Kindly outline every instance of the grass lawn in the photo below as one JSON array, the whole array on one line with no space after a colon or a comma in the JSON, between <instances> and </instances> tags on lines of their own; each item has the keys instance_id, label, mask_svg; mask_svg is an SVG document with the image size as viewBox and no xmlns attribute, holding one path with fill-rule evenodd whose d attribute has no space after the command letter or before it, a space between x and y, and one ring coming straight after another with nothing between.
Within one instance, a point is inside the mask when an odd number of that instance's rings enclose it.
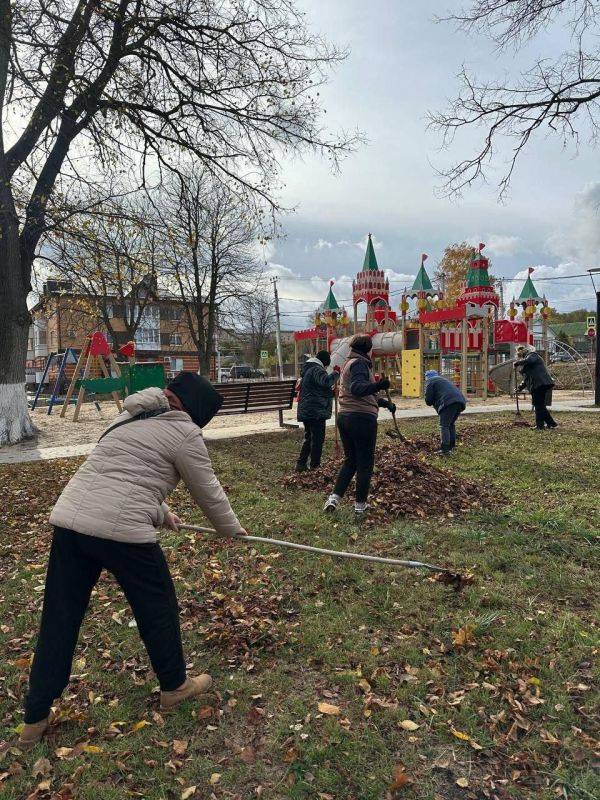
<instances>
[{"instance_id":1,"label":"grass lawn","mask_svg":"<svg viewBox=\"0 0 600 800\"><path fill-rule=\"evenodd\" d=\"M2 800L37 798L120 800L124 798L276 798L336 800L499 798L599 798L597 694L593 678L598 661L598 572L594 570L600 515L600 416L559 414L559 431L543 433L511 426L512 416L469 418L470 434L444 468L494 489L497 502L463 515L393 521L367 529L358 529L346 507L332 520L321 513L325 492L283 488L281 480L293 463L300 435L282 434L212 444L213 462L249 532L325 546L428 561L474 572L476 582L459 594L417 572L231 544L208 543L187 533L161 534L179 596L184 643L191 670L212 672L216 691L200 703L189 703L171 715L158 714L156 685L124 599L111 579L103 576L94 594L75 656L72 681L59 706L59 723L46 741L26 756L15 747L15 730L22 721L21 703L37 629L49 540L48 509L79 460L43 462L0 468L4 507L0 513L0 649L4 656L0 684L0 786ZM202 521L185 491L178 489L171 503L188 521ZM407 435L426 435L436 430L433 419L402 424Z\"/></svg>"}]
</instances>

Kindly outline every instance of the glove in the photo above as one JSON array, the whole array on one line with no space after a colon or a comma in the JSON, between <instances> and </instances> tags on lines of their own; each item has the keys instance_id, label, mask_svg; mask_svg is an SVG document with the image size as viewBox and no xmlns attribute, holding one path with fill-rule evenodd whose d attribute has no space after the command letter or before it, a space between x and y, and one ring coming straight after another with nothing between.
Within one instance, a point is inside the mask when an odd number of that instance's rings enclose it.
<instances>
[{"instance_id":1,"label":"glove","mask_svg":"<svg viewBox=\"0 0 600 800\"><path fill-rule=\"evenodd\" d=\"M333 372L335 373L339 376L341 373L341 369L339 365L337 365L333 367Z\"/></svg>"},{"instance_id":2,"label":"glove","mask_svg":"<svg viewBox=\"0 0 600 800\"><path fill-rule=\"evenodd\" d=\"M397 409L396 405L392 402L393 403L388 403L387 406L388 410L392 413L393 416L395 414Z\"/></svg>"},{"instance_id":3,"label":"glove","mask_svg":"<svg viewBox=\"0 0 600 800\"><path fill-rule=\"evenodd\" d=\"M377 389L377 391L385 391L389 389L391 384L389 379L387 377L383 377L376 383Z\"/></svg>"}]
</instances>

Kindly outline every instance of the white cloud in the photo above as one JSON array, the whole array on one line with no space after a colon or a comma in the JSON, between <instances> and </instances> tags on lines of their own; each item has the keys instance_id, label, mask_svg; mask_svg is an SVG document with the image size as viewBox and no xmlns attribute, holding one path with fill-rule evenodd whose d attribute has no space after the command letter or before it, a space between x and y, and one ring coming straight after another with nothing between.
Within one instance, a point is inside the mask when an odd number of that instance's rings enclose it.
<instances>
[{"instance_id":1,"label":"white cloud","mask_svg":"<svg viewBox=\"0 0 600 800\"><path fill-rule=\"evenodd\" d=\"M467 238L466 242L476 248L481 243L485 243L485 253L490 256L513 256L518 253L523 251L523 249L521 237L509 235L488 233L486 236L471 236Z\"/></svg>"},{"instance_id":2,"label":"white cloud","mask_svg":"<svg viewBox=\"0 0 600 800\"><path fill-rule=\"evenodd\" d=\"M314 245L314 249L321 250L325 248L331 249L333 247L333 243L329 241L319 238L317 242Z\"/></svg>"},{"instance_id":3,"label":"white cloud","mask_svg":"<svg viewBox=\"0 0 600 800\"><path fill-rule=\"evenodd\" d=\"M575 197L573 213L571 218L562 230L557 231L548 238L547 245L551 251L566 261L577 261L582 265L596 266L600 260L600 180L588 184Z\"/></svg>"}]
</instances>

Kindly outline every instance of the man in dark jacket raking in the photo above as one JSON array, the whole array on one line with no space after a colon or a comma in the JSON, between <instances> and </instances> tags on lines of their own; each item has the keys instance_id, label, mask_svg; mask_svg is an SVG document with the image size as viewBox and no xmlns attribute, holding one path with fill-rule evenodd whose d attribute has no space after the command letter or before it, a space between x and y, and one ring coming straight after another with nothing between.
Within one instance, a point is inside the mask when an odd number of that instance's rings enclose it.
<instances>
[{"instance_id":1,"label":"man in dark jacket raking","mask_svg":"<svg viewBox=\"0 0 600 800\"><path fill-rule=\"evenodd\" d=\"M516 349L518 358L514 363L514 367L519 369L523 377L523 381L516 391L527 388L531 394L533 406L535 410L536 424L536 429L543 430L545 425L549 428L556 428L557 424L548 410L546 403L547 391L553 387L554 383L542 358L538 353L524 346L520 346Z\"/></svg>"},{"instance_id":2,"label":"man in dark jacket raking","mask_svg":"<svg viewBox=\"0 0 600 800\"><path fill-rule=\"evenodd\" d=\"M438 414L441 428L441 442L440 455L447 455L456 447L456 434L455 423L459 416L466 409L466 399L462 393L455 384L443 377L436 370L428 370L425 374L426 386L425 401L428 406L433 406Z\"/></svg>"},{"instance_id":3,"label":"man in dark jacket raking","mask_svg":"<svg viewBox=\"0 0 600 800\"><path fill-rule=\"evenodd\" d=\"M295 469L300 472L307 470L310 455L310 469L315 469L320 466L322 451L325 438L326 422L332 415L333 395L333 387L340 374L336 372L328 373L326 369L330 364L331 360L328 352L324 350L317 353L316 357L309 358L301 368L301 374L300 393L297 412L297 419L304 424L305 432L304 440Z\"/></svg>"}]
</instances>

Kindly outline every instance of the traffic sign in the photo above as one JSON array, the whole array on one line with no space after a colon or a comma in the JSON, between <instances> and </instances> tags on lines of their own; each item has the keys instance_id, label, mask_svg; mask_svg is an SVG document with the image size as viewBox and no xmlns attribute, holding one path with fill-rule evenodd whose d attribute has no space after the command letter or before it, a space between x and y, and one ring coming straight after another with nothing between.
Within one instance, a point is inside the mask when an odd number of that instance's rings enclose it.
<instances>
[{"instance_id":1,"label":"traffic sign","mask_svg":"<svg viewBox=\"0 0 600 800\"><path fill-rule=\"evenodd\" d=\"M587 331L587 336L590 338L594 338L596 335L596 331L595 327L589 327Z\"/></svg>"},{"instance_id":2,"label":"traffic sign","mask_svg":"<svg viewBox=\"0 0 600 800\"><path fill-rule=\"evenodd\" d=\"M596 328L596 316L594 315L589 315L587 318L586 326L589 328Z\"/></svg>"},{"instance_id":3,"label":"traffic sign","mask_svg":"<svg viewBox=\"0 0 600 800\"><path fill-rule=\"evenodd\" d=\"M263 360L268 358L269 356L269 355L268 351L263 351L265 350L261 351L260 358Z\"/></svg>"}]
</instances>

